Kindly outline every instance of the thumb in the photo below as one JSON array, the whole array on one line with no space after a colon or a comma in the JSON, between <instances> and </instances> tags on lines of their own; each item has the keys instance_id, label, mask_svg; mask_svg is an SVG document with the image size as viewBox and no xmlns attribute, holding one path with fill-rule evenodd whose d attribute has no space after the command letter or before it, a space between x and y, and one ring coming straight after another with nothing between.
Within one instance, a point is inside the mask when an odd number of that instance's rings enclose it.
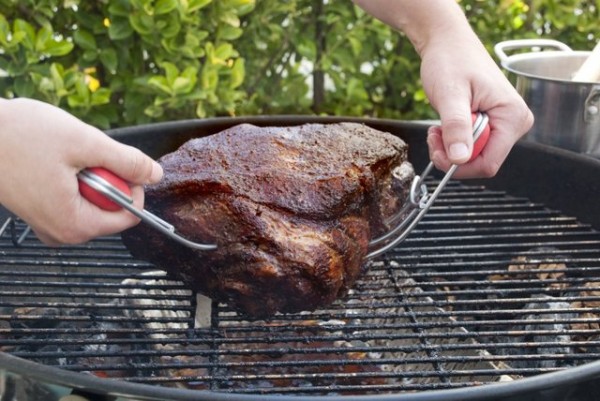
<instances>
[{"instance_id":1,"label":"thumb","mask_svg":"<svg viewBox=\"0 0 600 401\"><path fill-rule=\"evenodd\" d=\"M470 158L472 151L473 143L472 132L471 101L471 94L468 89L469 85L465 83L446 82L436 88L436 90L431 99L433 104L440 116L442 132L442 140L447 159L454 164L462 164L467 162Z\"/></svg>"},{"instance_id":2,"label":"thumb","mask_svg":"<svg viewBox=\"0 0 600 401\"><path fill-rule=\"evenodd\" d=\"M471 157L473 145L472 129L472 121L471 110L467 109L462 110L455 106L449 110L446 109L440 110L441 123L442 127L442 140L447 157L452 164L462 164L467 162Z\"/></svg>"},{"instance_id":3,"label":"thumb","mask_svg":"<svg viewBox=\"0 0 600 401\"><path fill-rule=\"evenodd\" d=\"M98 158L93 165L103 167L111 171L115 174L132 184L142 185L156 183L162 178L163 172L162 168L158 163L138 149L134 147L120 143L106 135L103 143L102 150L97 152Z\"/></svg>"}]
</instances>

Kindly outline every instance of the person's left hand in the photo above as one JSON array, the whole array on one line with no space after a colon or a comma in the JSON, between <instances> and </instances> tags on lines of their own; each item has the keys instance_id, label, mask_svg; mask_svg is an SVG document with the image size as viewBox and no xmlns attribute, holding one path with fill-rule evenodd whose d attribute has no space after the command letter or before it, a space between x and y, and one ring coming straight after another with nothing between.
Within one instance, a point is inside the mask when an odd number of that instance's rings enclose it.
<instances>
[{"instance_id":1,"label":"person's left hand","mask_svg":"<svg viewBox=\"0 0 600 401\"><path fill-rule=\"evenodd\" d=\"M487 52L473 32L457 30L428 44L421 53L422 58L421 73L424 89L431 103L440 115L441 127L436 126L429 129L428 140L430 157L438 169L446 171L453 164L462 164L455 174L455 178L492 177L497 173L512 147L533 125L533 116L523 100ZM471 114L477 110L489 114L491 131L488 143L478 158L468 163L473 147Z\"/></svg>"}]
</instances>

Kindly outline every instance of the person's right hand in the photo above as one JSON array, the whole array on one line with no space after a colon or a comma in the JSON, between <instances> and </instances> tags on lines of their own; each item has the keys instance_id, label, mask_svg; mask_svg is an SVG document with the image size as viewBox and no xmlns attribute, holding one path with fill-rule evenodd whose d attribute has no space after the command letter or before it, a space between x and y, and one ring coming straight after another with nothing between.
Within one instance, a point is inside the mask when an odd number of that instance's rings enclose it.
<instances>
[{"instance_id":1,"label":"person's right hand","mask_svg":"<svg viewBox=\"0 0 600 401\"><path fill-rule=\"evenodd\" d=\"M0 99L0 203L29 224L40 240L50 245L82 243L96 237L119 232L138 223L138 218L124 210L113 212L102 210L82 197L79 192L77 174L80 170L90 167L104 167L130 183L135 207L143 208L143 185L159 181L162 176L162 169L157 163L137 149L117 142L104 133L69 114L49 104L29 99L18 99L10 100Z\"/></svg>"},{"instance_id":2,"label":"person's right hand","mask_svg":"<svg viewBox=\"0 0 600 401\"><path fill-rule=\"evenodd\" d=\"M533 114L490 56L471 28L460 6L452 0L354 0L355 3L377 18L394 28L404 31L421 57L421 77L424 89L432 105L440 115L441 127L435 126L429 130L428 141L430 158L439 169L447 171L452 164L461 164L454 176L458 178L479 177L490 177L496 174L512 147L533 125ZM476 159L468 163L473 147L471 114L478 111L486 112L490 118L491 133L487 145Z\"/></svg>"}]
</instances>

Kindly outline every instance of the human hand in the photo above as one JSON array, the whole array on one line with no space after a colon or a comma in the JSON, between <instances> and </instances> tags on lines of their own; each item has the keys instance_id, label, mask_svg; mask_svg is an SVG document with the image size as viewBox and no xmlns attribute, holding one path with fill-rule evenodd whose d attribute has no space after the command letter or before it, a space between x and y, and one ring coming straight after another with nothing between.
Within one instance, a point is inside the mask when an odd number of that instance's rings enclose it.
<instances>
[{"instance_id":1,"label":"human hand","mask_svg":"<svg viewBox=\"0 0 600 401\"><path fill-rule=\"evenodd\" d=\"M82 197L79 192L76 174L86 167L103 167L115 173L130 183L135 207L143 208L143 185L159 181L163 175L161 167L138 149L118 143L102 132L54 106L30 99L18 99L10 100L0 99L0 184L0 203L28 223L40 240L50 245L71 244L85 242L95 237L119 232L138 223L138 218L124 210L113 212L102 210Z\"/></svg>"},{"instance_id":2,"label":"human hand","mask_svg":"<svg viewBox=\"0 0 600 401\"><path fill-rule=\"evenodd\" d=\"M445 171L453 164L461 164L453 177L459 178L492 177L497 173L513 146L533 125L533 116L525 103L473 33L456 31L430 42L422 50L421 75L425 91L433 107L439 112L442 127L437 126L431 127L428 132L429 157L438 168ZM489 114L491 131L488 143L479 156L468 163L473 148L471 112L480 111Z\"/></svg>"},{"instance_id":3,"label":"human hand","mask_svg":"<svg viewBox=\"0 0 600 401\"><path fill-rule=\"evenodd\" d=\"M404 31L422 58L421 75L424 89L431 103L440 115L441 127L432 127L428 134L429 155L436 167L446 171L453 164L461 164L454 176L458 178L479 177L490 177L496 174L515 142L533 126L533 116L522 99L495 63L470 27L457 1L445 0L353 0L356 4L372 15L394 28ZM473 147L471 113L478 111L486 112L490 119L491 134L488 142L479 157L468 163Z\"/></svg>"}]
</instances>

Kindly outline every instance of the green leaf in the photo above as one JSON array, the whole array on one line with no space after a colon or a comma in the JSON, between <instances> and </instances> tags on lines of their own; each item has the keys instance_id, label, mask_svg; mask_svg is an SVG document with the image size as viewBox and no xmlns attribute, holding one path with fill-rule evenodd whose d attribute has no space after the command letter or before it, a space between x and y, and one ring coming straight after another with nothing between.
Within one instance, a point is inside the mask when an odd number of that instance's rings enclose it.
<instances>
[{"instance_id":1,"label":"green leaf","mask_svg":"<svg viewBox=\"0 0 600 401\"><path fill-rule=\"evenodd\" d=\"M154 14L157 15L166 14L176 9L180 1L176 0L158 0L155 5L154 8Z\"/></svg>"},{"instance_id":2,"label":"green leaf","mask_svg":"<svg viewBox=\"0 0 600 401\"><path fill-rule=\"evenodd\" d=\"M150 86L160 90L161 91L169 95L170 95L174 94L166 78L162 76L152 76L147 82Z\"/></svg>"},{"instance_id":3,"label":"green leaf","mask_svg":"<svg viewBox=\"0 0 600 401\"><path fill-rule=\"evenodd\" d=\"M192 81L188 78L182 77L181 76L176 78L173 82L172 86L173 92L175 95L188 93L193 89L193 85Z\"/></svg>"},{"instance_id":4,"label":"green leaf","mask_svg":"<svg viewBox=\"0 0 600 401\"><path fill-rule=\"evenodd\" d=\"M361 40L355 37L351 36L347 38L352 50L353 55L358 55L362 52L363 44Z\"/></svg>"},{"instance_id":5,"label":"green leaf","mask_svg":"<svg viewBox=\"0 0 600 401\"><path fill-rule=\"evenodd\" d=\"M113 74L117 73L117 70L119 61L117 56L117 52L112 48L106 48L101 50L100 55L100 60L110 73Z\"/></svg>"},{"instance_id":6,"label":"green leaf","mask_svg":"<svg viewBox=\"0 0 600 401\"><path fill-rule=\"evenodd\" d=\"M202 101L199 101L196 106L196 116L200 118L205 118L207 115L207 113Z\"/></svg>"},{"instance_id":7,"label":"green leaf","mask_svg":"<svg viewBox=\"0 0 600 401\"><path fill-rule=\"evenodd\" d=\"M108 30L109 34L109 38L112 40L121 40L125 39L129 37L133 34L133 29L129 23L128 19L122 18L116 18L112 20Z\"/></svg>"},{"instance_id":8,"label":"green leaf","mask_svg":"<svg viewBox=\"0 0 600 401\"><path fill-rule=\"evenodd\" d=\"M207 64L204 67L201 74L201 85L203 89L208 90L214 90L218 85L218 73L217 69Z\"/></svg>"},{"instance_id":9,"label":"green leaf","mask_svg":"<svg viewBox=\"0 0 600 401\"><path fill-rule=\"evenodd\" d=\"M150 15L139 13L130 15L129 21L134 30L142 35L151 35L154 31L154 18Z\"/></svg>"},{"instance_id":10,"label":"green leaf","mask_svg":"<svg viewBox=\"0 0 600 401\"><path fill-rule=\"evenodd\" d=\"M58 91L64 89L64 81L63 79L64 69L61 64L56 63L52 63L50 67L50 74L53 90Z\"/></svg>"},{"instance_id":11,"label":"green leaf","mask_svg":"<svg viewBox=\"0 0 600 401\"><path fill-rule=\"evenodd\" d=\"M122 17L128 17L132 11L131 6L128 0L112 0L108 8L108 12L112 15Z\"/></svg>"},{"instance_id":12,"label":"green leaf","mask_svg":"<svg viewBox=\"0 0 600 401\"><path fill-rule=\"evenodd\" d=\"M239 58L235 61L231 71L231 77L229 85L229 88L234 89L240 86L244 82L245 76L245 59Z\"/></svg>"},{"instance_id":13,"label":"green leaf","mask_svg":"<svg viewBox=\"0 0 600 401\"><path fill-rule=\"evenodd\" d=\"M44 51L47 54L51 56L57 56L55 57L63 56L68 54L72 51L74 47L73 43L62 40L63 41L52 41L46 44Z\"/></svg>"},{"instance_id":14,"label":"green leaf","mask_svg":"<svg viewBox=\"0 0 600 401\"><path fill-rule=\"evenodd\" d=\"M47 46L51 43L53 39L52 37L53 33L51 29L47 27L41 27L38 31L36 36L35 43L35 51L40 52L45 52Z\"/></svg>"},{"instance_id":15,"label":"green leaf","mask_svg":"<svg viewBox=\"0 0 600 401\"><path fill-rule=\"evenodd\" d=\"M156 119L159 118L164 114L164 110L162 106L152 105L144 109L144 113L148 116Z\"/></svg>"},{"instance_id":16,"label":"green leaf","mask_svg":"<svg viewBox=\"0 0 600 401\"><path fill-rule=\"evenodd\" d=\"M243 33L243 29L227 25L226 26L222 26L218 31L218 36L221 40L232 41L241 37Z\"/></svg>"},{"instance_id":17,"label":"green leaf","mask_svg":"<svg viewBox=\"0 0 600 401\"><path fill-rule=\"evenodd\" d=\"M111 90L107 88L100 88L91 94L91 100L90 104L93 106L97 106L106 104L110 103L111 97Z\"/></svg>"},{"instance_id":18,"label":"green leaf","mask_svg":"<svg viewBox=\"0 0 600 401\"><path fill-rule=\"evenodd\" d=\"M212 63L215 64L221 64L225 65L227 60L237 54L236 53L231 43L223 43L218 46L215 50L213 54Z\"/></svg>"},{"instance_id":19,"label":"green leaf","mask_svg":"<svg viewBox=\"0 0 600 401\"><path fill-rule=\"evenodd\" d=\"M77 29L73 35L73 39L75 43L80 47L85 50L96 50L97 46L96 39L94 35L86 30L82 29Z\"/></svg>"},{"instance_id":20,"label":"green leaf","mask_svg":"<svg viewBox=\"0 0 600 401\"><path fill-rule=\"evenodd\" d=\"M235 9L237 15L244 15L254 9L255 5L255 0L226 0L222 1L227 5L225 6Z\"/></svg>"},{"instance_id":21,"label":"green leaf","mask_svg":"<svg viewBox=\"0 0 600 401\"><path fill-rule=\"evenodd\" d=\"M85 117L88 121L88 123L92 125L101 129L110 129L110 115L103 113L99 111L94 111L94 113L85 113Z\"/></svg>"},{"instance_id":22,"label":"green leaf","mask_svg":"<svg viewBox=\"0 0 600 401\"><path fill-rule=\"evenodd\" d=\"M12 35L11 31L10 26L4 15L0 14L0 41L4 44L8 43L9 42L8 37Z\"/></svg>"},{"instance_id":23,"label":"green leaf","mask_svg":"<svg viewBox=\"0 0 600 401\"><path fill-rule=\"evenodd\" d=\"M70 107L75 109L76 108L86 107L88 103L88 98L79 94L73 94L68 96L67 97L67 102L69 106Z\"/></svg>"},{"instance_id":24,"label":"green leaf","mask_svg":"<svg viewBox=\"0 0 600 401\"><path fill-rule=\"evenodd\" d=\"M213 0L188 0L187 3L187 7L186 9L188 13L192 13L197 11L205 7L210 4Z\"/></svg>"},{"instance_id":25,"label":"green leaf","mask_svg":"<svg viewBox=\"0 0 600 401\"><path fill-rule=\"evenodd\" d=\"M178 14L173 13L165 16L157 22L156 28L160 31L161 36L165 38L169 38L174 37L181 31L181 24L179 20Z\"/></svg>"},{"instance_id":26,"label":"green leaf","mask_svg":"<svg viewBox=\"0 0 600 401\"><path fill-rule=\"evenodd\" d=\"M35 86L30 77L26 76L22 76L16 78L14 82L14 90L16 95L22 97L32 97L35 90Z\"/></svg>"},{"instance_id":27,"label":"green leaf","mask_svg":"<svg viewBox=\"0 0 600 401\"><path fill-rule=\"evenodd\" d=\"M14 35L20 34L21 38L20 42L25 47L30 50L34 50L36 41L36 33L32 25L25 21L21 19L16 19L13 25Z\"/></svg>"},{"instance_id":28,"label":"green leaf","mask_svg":"<svg viewBox=\"0 0 600 401\"><path fill-rule=\"evenodd\" d=\"M172 63L168 62L163 62L162 64L161 62L161 67L165 70L165 74L167 85L171 86L175 80L179 75L179 71L177 67Z\"/></svg>"},{"instance_id":29,"label":"green leaf","mask_svg":"<svg viewBox=\"0 0 600 401\"><path fill-rule=\"evenodd\" d=\"M92 63L96 61L98 58L98 52L95 50L86 50L88 51L84 51L81 57L82 59L88 63Z\"/></svg>"},{"instance_id":30,"label":"green leaf","mask_svg":"<svg viewBox=\"0 0 600 401\"><path fill-rule=\"evenodd\" d=\"M309 60L315 60L316 58L316 46L314 42L310 40L305 40L298 43L297 48L298 53Z\"/></svg>"},{"instance_id":31,"label":"green leaf","mask_svg":"<svg viewBox=\"0 0 600 401\"><path fill-rule=\"evenodd\" d=\"M240 27L241 22L240 21L239 17L233 12L223 12L223 13L219 15L219 20L224 23L234 27Z\"/></svg>"}]
</instances>

